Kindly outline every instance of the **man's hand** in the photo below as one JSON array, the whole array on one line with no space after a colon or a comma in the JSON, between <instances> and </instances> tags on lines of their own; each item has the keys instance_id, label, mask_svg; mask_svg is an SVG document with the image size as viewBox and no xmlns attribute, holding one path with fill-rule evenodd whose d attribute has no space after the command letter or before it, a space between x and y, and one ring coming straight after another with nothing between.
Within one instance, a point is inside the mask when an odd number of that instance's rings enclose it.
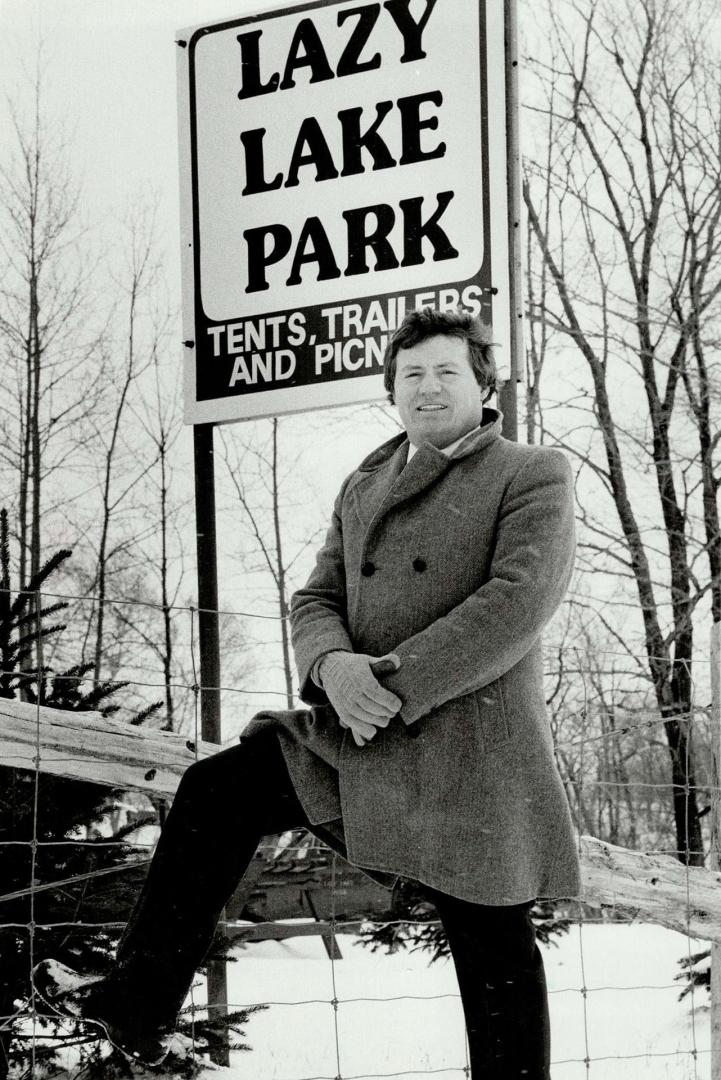
<instances>
[{"instance_id":1,"label":"man's hand","mask_svg":"<svg viewBox=\"0 0 721 1080\"><path fill-rule=\"evenodd\" d=\"M324 689L339 719L341 726L351 729L356 745L362 746L376 735L376 729L386 727L391 719L401 708L402 702L397 696L384 688L373 674L371 664L387 663L389 670L397 670L399 663L398 658L393 654L380 658L365 654L337 651L328 654L321 660L318 673Z\"/></svg>"}]
</instances>

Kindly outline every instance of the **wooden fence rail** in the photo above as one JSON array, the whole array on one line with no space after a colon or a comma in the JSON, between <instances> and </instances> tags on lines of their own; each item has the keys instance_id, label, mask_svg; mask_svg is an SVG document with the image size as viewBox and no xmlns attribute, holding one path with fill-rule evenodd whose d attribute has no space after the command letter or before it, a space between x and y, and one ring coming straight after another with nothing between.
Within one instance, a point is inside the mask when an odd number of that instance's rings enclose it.
<instances>
[{"instance_id":1,"label":"wooden fence rail","mask_svg":"<svg viewBox=\"0 0 721 1080\"><path fill-rule=\"evenodd\" d=\"M0 699L0 760L2 764L85 780L124 789L134 789L158 796L172 796L186 767L196 759L216 753L220 747L175 734L132 726L88 712L74 712L38 707L13 700ZM721 872L697 867L685 867L672 857L627 850L584 835L579 842L582 871L582 899L593 906L612 905L625 909L641 921L651 921L694 937L721 944Z\"/></svg>"}]
</instances>

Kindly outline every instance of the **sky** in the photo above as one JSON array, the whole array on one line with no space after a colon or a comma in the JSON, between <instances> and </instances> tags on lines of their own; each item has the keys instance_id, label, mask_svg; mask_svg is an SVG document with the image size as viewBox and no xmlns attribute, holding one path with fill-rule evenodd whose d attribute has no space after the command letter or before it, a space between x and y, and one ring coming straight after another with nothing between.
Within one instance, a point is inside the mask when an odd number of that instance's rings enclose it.
<instances>
[{"instance_id":1,"label":"sky","mask_svg":"<svg viewBox=\"0 0 721 1080\"><path fill-rule=\"evenodd\" d=\"M144 191L159 194L161 227L169 242L169 254L176 277L179 242L176 83L176 32L180 29L255 10L257 5L241 0L121 0L0 0L0 68L4 95L14 97L21 88L26 72L32 70L38 42L42 42L47 86L52 89L52 99L45 102L55 119L66 124L70 138L73 166L82 181L86 213L94 220L119 213Z\"/></svg>"}]
</instances>

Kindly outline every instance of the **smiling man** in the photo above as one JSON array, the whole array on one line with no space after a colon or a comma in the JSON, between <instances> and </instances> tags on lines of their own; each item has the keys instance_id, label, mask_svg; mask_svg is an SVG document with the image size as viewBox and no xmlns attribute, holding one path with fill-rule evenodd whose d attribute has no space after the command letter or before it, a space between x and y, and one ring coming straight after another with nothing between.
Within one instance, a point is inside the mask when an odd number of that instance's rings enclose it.
<instances>
[{"instance_id":1,"label":"smiling man","mask_svg":"<svg viewBox=\"0 0 721 1080\"><path fill-rule=\"evenodd\" d=\"M280 738L295 788L314 826L337 831L348 859L374 874L402 875L421 883L444 924L455 965L465 1014L473 1080L549 1080L550 1034L545 978L530 913L536 899L579 895L578 861L568 806L556 765L545 707L541 632L563 598L572 570L574 550L573 480L568 462L559 450L514 444L501 436L501 414L484 404L496 387L489 334L468 312L423 309L409 313L389 344L385 359L385 384L406 431L374 451L346 481L339 494L329 532L307 585L295 595L292 607L293 640L303 699L317 706L312 732L286 726ZM371 665L390 656L396 670L377 680ZM331 720L323 720L322 704L332 705ZM334 717L347 732L340 742Z\"/></svg>"},{"instance_id":2,"label":"smiling man","mask_svg":"<svg viewBox=\"0 0 721 1080\"><path fill-rule=\"evenodd\" d=\"M106 978L88 982L51 961L36 969L36 988L54 1009L101 1021L112 1041L129 1056L153 1063L165 1054L176 1013L211 940L217 919L265 834L304 826L389 888L402 876L419 882L444 924L457 973L465 1017L473 1080L549 1080L550 1036L544 972L530 913L536 898L578 895L578 862L568 806L556 765L545 707L540 634L565 594L574 558L574 520L571 469L559 450L515 444L502 437L500 412L483 404L496 387L488 334L467 312L410 312L390 342L385 359L385 383L406 430L368 456L341 486L328 532L309 580L291 600L291 625L302 696L310 709L257 714L238 745L190 767L183 778L161 836L145 886L119 947L116 966Z\"/></svg>"}]
</instances>

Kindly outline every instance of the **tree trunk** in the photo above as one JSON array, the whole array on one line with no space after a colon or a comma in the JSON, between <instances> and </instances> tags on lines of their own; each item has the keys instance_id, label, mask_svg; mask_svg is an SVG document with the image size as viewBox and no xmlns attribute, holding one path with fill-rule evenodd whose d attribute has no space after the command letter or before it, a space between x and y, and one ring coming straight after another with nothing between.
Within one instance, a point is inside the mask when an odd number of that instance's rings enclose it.
<instances>
[{"instance_id":1,"label":"tree trunk","mask_svg":"<svg viewBox=\"0 0 721 1080\"><path fill-rule=\"evenodd\" d=\"M174 731L174 704L172 686L172 671L173 649L171 613L168 585L168 491L165 431L160 434L159 450L161 481L161 597L163 616L163 633L164 645L162 658L166 708L166 720L163 730Z\"/></svg>"},{"instance_id":2,"label":"tree trunk","mask_svg":"<svg viewBox=\"0 0 721 1080\"><path fill-rule=\"evenodd\" d=\"M286 592L286 572L283 559L279 504L278 463L278 418L274 417L272 421L273 434L272 439L272 471L273 515L276 555L276 580L278 595L283 663L287 708L290 710L294 708L294 700L289 632L289 611Z\"/></svg>"}]
</instances>

